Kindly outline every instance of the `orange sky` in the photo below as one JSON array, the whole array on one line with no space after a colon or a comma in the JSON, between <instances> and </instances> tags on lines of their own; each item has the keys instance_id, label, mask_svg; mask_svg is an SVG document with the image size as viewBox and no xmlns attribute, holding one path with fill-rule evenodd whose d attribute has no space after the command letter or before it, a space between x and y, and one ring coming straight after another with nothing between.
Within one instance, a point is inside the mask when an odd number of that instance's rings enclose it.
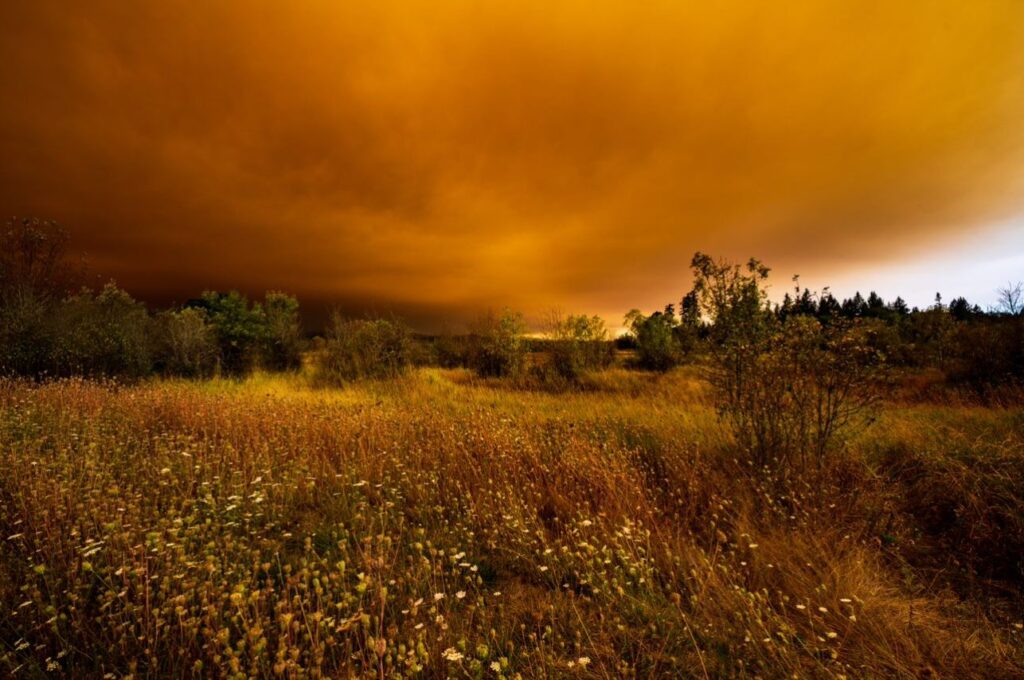
<instances>
[{"instance_id":1,"label":"orange sky","mask_svg":"<svg viewBox=\"0 0 1024 680\"><path fill-rule=\"evenodd\" d=\"M987 225L1024 214L1024 1L994 0L743 2L382 2L45 2L0 5L0 205L5 213L56 218L67 225L95 268L151 301L184 300L204 288L286 289L314 305L340 303L351 311L398 312L425 326L462 318L480 307L510 305L535 315L550 307L605 315L614 324L629 307L656 308L686 292L688 260L696 248L741 259L755 254L777 270L781 287L795 271L816 281L845 277L941 248L956 248Z\"/></svg>"}]
</instances>

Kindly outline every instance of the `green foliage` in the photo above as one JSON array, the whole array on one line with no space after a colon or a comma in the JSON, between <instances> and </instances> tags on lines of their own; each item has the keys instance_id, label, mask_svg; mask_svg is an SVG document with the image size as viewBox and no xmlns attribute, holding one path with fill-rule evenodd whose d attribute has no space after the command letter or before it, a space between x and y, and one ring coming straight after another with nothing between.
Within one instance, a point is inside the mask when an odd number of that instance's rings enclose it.
<instances>
[{"instance_id":1,"label":"green foliage","mask_svg":"<svg viewBox=\"0 0 1024 680\"><path fill-rule=\"evenodd\" d=\"M955 333L949 342L951 349L947 363L947 374L954 383L966 385L980 396L985 397L1003 387L1012 386L1024 378L1024 316L1007 317L956 324Z\"/></svg>"},{"instance_id":2,"label":"green foliage","mask_svg":"<svg viewBox=\"0 0 1024 680\"><path fill-rule=\"evenodd\" d=\"M263 366L272 370L291 370L301 366L302 356L302 336L299 315L299 302L295 297L281 292L271 291L265 295L263 306L265 328Z\"/></svg>"},{"instance_id":3,"label":"green foliage","mask_svg":"<svg viewBox=\"0 0 1024 680\"><path fill-rule=\"evenodd\" d=\"M147 375L152 369L152 359L150 351L150 320L145 306L112 283L108 283L98 295L86 289L63 301L58 309L57 330L53 352L53 373L57 375L111 376L137 378Z\"/></svg>"},{"instance_id":4,"label":"green foliage","mask_svg":"<svg viewBox=\"0 0 1024 680\"><path fill-rule=\"evenodd\" d=\"M676 331L677 325L674 315L667 312L656 312L646 317L638 310L634 309L627 314L624 321L635 344L637 355L636 365L642 369L665 372L679 364L682 357L682 349Z\"/></svg>"},{"instance_id":5,"label":"green foliage","mask_svg":"<svg viewBox=\"0 0 1024 680\"><path fill-rule=\"evenodd\" d=\"M326 384L339 384L358 379L384 379L398 377L409 368L411 361L411 338L409 329L401 322L387 319L351 320L335 313L332 317L319 361L318 372L319 381Z\"/></svg>"},{"instance_id":6,"label":"green foliage","mask_svg":"<svg viewBox=\"0 0 1024 680\"><path fill-rule=\"evenodd\" d=\"M780 463L786 468L801 470L812 464L821 467L850 428L861 423L877 400L874 382L880 356L871 346L863 325L857 321L825 327L813 317L799 316L788 320L771 337L761 353L751 358L741 380L733 380L733 373L718 376L726 399L721 409L740 442L759 464Z\"/></svg>"},{"instance_id":7,"label":"green foliage","mask_svg":"<svg viewBox=\"0 0 1024 680\"><path fill-rule=\"evenodd\" d=\"M953 345L956 323L946 307L936 303L935 306L910 316L902 326L902 341L901 354L906 364L916 366L931 366L939 368L945 368L954 350Z\"/></svg>"},{"instance_id":8,"label":"green foliage","mask_svg":"<svg viewBox=\"0 0 1024 680\"><path fill-rule=\"evenodd\" d=\"M526 324L521 314L506 309L500 314L489 311L477 319L471 328L469 364L481 377L514 377L520 375L524 369L527 347L525 340Z\"/></svg>"},{"instance_id":9,"label":"green foliage","mask_svg":"<svg viewBox=\"0 0 1024 680\"><path fill-rule=\"evenodd\" d=\"M228 375L243 375L254 367L266 337L266 320L262 309L258 303L250 304L245 296L235 290L227 293L205 291L201 298L200 305L213 328L218 346L221 371Z\"/></svg>"},{"instance_id":10,"label":"green foliage","mask_svg":"<svg viewBox=\"0 0 1024 680\"><path fill-rule=\"evenodd\" d=\"M775 329L776 319L770 309L764 285L770 270L757 260L752 257L744 268L721 260L717 261L705 254L697 252L690 263L694 278L693 289L698 314L708 322L710 330L709 338L713 344L728 352L745 347L756 349Z\"/></svg>"},{"instance_id":11,"label":"green foliage","mask_svg":"<svg viewBox=\"0 0 1024 680\"><path fill-rule=\"evenodd\" d=\"M154 352L156 367L165 374L186 377L207 377L213 374L216 368L218 350L214 328L207 322L204 310L193 308L186 308L178 311L170 310L159 314L154 321L155 331Z\"/></svg>"}]
</instances>

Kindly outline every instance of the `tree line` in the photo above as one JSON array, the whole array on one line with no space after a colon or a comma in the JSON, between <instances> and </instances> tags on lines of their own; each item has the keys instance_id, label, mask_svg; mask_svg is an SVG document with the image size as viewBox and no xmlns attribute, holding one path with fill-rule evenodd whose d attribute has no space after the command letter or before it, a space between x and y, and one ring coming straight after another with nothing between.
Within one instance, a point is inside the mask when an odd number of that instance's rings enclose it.
<instances>
[{"instance_id":1,"label":"tree line","mask_svg":"<svg viewBox=\"0 0 1024 680\"><path fill-rule=\"evenodd\" d=\"M826 334L856 328L866 343L888 366L941 371L953 384L962 384L980 392L996 386L1024 380L1024 283L1008 284L997 291L997 305L987 310L958 296L946 304L938 293L933 304L925 308L910 307L900 296L888 303L873 291L865 298L860 292L840 301L827 289L817 293L801 285L795 276L793 290L785 294L781 303L769 303L765 284L770 270L757 260L751 260L743 267L715 260L698 252L691 262L695 287L681 299L677 312L674 303L647 316L635 309L624 318L629 333L618 340L620 348L635 350L637 364L646 369L663 371L681 363L706 358L716 347L715 339L722 329L766 324L779 329L800 324L818 327ZM712 310L726 306L732 311L719 319ZM756 316L752 311L754 304L742 296L759 297Z\"/></svg>"},{"instance_id":2,"label":"tree line","mask_svg":"<svg viewBox=\"0 0 1024 680\"><path fill-rule=\"evenodd\" d=\"M154 373L191 377L207 377L216 373L241 376L258 365L283 371L300 366L302 345L298 300L286 293L268 292L262 301L252 302L238 292L206 292L180 307L151 314L144 305L112 282L95 291L81 285L84 272L67 258L68 233L55 223L32 219L12 220L5 225L0 253L0 371L5 374L38 378L76 376L138 378Z\"/></svg>"},{"instance_id":3,"label":"tree line","mask_svg":"<svg viewBox=\"0 0 1024 680\"><path fill-rule=\"evenodd\" d=\"M720 380L748 381L753 358L763 361L800 345L802 354L789 356L790 364L806 361L801 376L821 365L822 357L849 371L845 362L865 351L880 365L939 369L951 379L980 390L1024 378L1024 292L1020 283L1000 289L997 309L984 310L959 296L946 304L938 297L928 309L910 308L900 297L888 303L875 293L838 300L827 289L818 293L801 286L798 279L780 303L770 303L767 292L768 267L754 259L742 267L697 253L691 262L694 286L680 301L648 315L634 309L625 316L626 334L613 340L599 317L553 313L546 321L543 337L529 337L523 315L507 310L482 314L464 333L420 337L394 318L354 319L334 313L321 337L310 343L304 336L296 297L273 290L254 302L238 292L208 291L178 307L153 313L112 282L95 291L81 286L84 271L68 255L68 233L57 224L36 219L8 220L0 253L0 373L39 378L79 375L137 378L154 373L186 377L241 376L254 369L294 370L310 355L319 381L334 384L356 379L395 377L415 364L468 367L484 378L504 378L549 385L576 386L585 374L608 366L624 354L626 364L642 370L665 371L684 362L715 366L717 358L729 356L729 370L719 361ZM757 367L758 375L768 374L766 365ZM812 349L826 354L809 359Z\"/></svg>"}]
</instances>

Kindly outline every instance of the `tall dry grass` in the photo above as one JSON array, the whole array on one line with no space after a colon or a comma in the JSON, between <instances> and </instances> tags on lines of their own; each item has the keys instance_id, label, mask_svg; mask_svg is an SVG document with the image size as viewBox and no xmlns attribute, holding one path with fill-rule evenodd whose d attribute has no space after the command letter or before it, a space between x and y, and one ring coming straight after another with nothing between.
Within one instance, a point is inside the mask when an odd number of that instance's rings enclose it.
<instances>
[{"instance_id":1,"label":"tall dry grass","mask_svg":"<svg viewBox=\"0 0 1024 680\"><path fill-rule=\"evenodd\" d=\"M1015 677L1024 673L1022 613L1009 596L1014 574L989 574L980 569L998 537L929 523L907 494L922 495L928 478L951 479L942 493L953 498L965 490L944 463L895 466L899 447L943 462L951 434L996 446L1002 435L1008 459L1020 461L1021 411L889 406L881 424L860 437L846 456L812 476L778 480L738 458L700 383L685 370L654 377L609 370L582 393L554 394L508 390L460 371L422 369L401 380L331 390L308 390L299 377L257 377L245 382L154 382L131 387L69 380L36 387L12 382L0 384L0 666L15 677L523 677ZM1021 507L996 481L1009 473L1000 462L992 476L975 467L968 507L989 501L1011 515ZM934 556L942 550L963 551L962 572L947 575ZM1003 590L984 587L999 577ZM976 522L997 522L979 511ZM964 589L966 572L979 575Z\"/></svg>"}]
</instances>

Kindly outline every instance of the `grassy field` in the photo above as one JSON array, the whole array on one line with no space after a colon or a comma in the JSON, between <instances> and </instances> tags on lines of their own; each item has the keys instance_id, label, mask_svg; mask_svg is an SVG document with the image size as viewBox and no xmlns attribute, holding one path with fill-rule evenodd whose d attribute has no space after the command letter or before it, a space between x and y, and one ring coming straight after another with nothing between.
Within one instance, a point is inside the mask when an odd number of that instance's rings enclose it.
<instances>
[{"instance_id":1,"label":"grassy field","mask_svg":"<svg viewBox=\"0 0 1024 680\"><path fill-rule=\"evenodd\" d=\"M787 479L749 468L719 423L700 380L687 369L660 376L612 369L591 380L588 391L558 394L510 389L457 370L420 369L402 380L314 390L301 376L256 376L243 382L148 382L130 387L70 380L42 385L0 382L0 670L16 677L468 677L472 678L651 677L1024 677L1024 608L1020 594L1024 545L1024 409L890 402L832 466Z\"/></svg>"}]
</instances>

